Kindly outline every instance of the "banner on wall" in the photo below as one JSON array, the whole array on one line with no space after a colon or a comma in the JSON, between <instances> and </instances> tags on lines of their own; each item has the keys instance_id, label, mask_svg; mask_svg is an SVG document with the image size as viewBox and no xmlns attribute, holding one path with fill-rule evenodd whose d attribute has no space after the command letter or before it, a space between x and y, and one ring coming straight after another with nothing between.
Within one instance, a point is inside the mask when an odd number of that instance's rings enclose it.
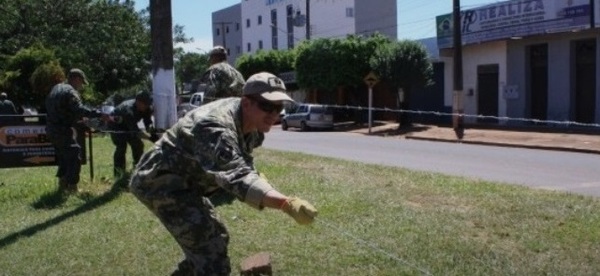
<instances>
[{"instance_id":1,"label":"banner on wall","mask_svg":"<svg viewBox=\"0 0 600 276\"><path fill-rule=\"evenodd\" d=\"M596 14L595 19L596 25L600 24L599 13L600 0L594 0L594 12L591 7L591 0L567 0L563 1L551 0L511 0L492 4L476 8L461 11L461 31L463 44L473 44L510 38L581 30L590 28L592 12ZM438 45L440 49L453 47L453 26L452 13L436 17L436 24Z\"/></svg>"}]
</instances>

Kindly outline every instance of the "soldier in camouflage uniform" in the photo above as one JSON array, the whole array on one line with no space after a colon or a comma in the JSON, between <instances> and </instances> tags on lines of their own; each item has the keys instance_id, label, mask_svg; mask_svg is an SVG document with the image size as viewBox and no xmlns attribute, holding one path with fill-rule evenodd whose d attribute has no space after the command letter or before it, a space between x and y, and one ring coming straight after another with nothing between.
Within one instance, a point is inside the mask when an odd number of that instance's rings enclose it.
<instances>
[{"instance_id":1,"label":"soldier in camouflage uniform","mask_svg":"<svg viewBox=\"0 0 600 276\"><path fill-rule=\"evenodd\" d=\"M98 111L87 108L82 103L78 91L82 90L84 84L88 84L87 79L83 71L79 69L73 69L69 71L67 78L67 83L60 83L55 85L47 97L45 102L47 114L46 131L47 136L55 148L55 152L58 165L58 170L56 175L59 179L59 190L69 192L76 192L78 183L81 166L81 147L77 140L77 133L76 128L79 121L84 117L92 118L101 117L105 120L109 120L107 116L102 114Z\"/></svg>"},{"instance_id":2,"label":"soldier in camouflage uniform","mask_svg":"<svg viewBox=\"0 0 600 276\"><path fill-rule=\"evenodd\" d=\"M113 156L114 166L114 174L116 177L120 176L125 172L126 166L126 158L127 144L131 147L133 162L135 166L143 153L144 145L142 139L143 138L156 142L157 138L152 125L152 99L150 94L146 91L137 93L135 99L125 100L117 106L111 114L114 121L109 124L111 132L111 139L116 148ZM138 122L142 119L146 132L139 129Z\"/></svg>"},{"instance_id":3,"label":"soldier in camouflage uniform","mask_svg":"<svg viewBox=\"0 0 600 276\"><path fill-rule=\"evenodd\" d=\"M231 271L227 250L229 236L224 224L219 219L212 204L208 198L211 192L221 188L234 195L240 200L257 209L270 208L280 209L292 217L300 224L308 224L312 222L318 211L308 202L299 198L286 196L277 191L263 178L257 172L254 166L252 153L254 148L259 146L259 132L268 132L283 107L283 101L293 101L285 92L285 87L281 79L269 73L259 73L249 78L243 89L243 97L234 97L218 100L190 111L162 136L153 149L145 153L133 173L130 184L130 191L157 216L182 248L185 256L174 275L228 275Z\"/></svg>"},{"instance_id":4,"label":"soldier in camouflage uniform","mask_svg":"<svg viewBox=\"0 0 600 276\"><path fill-rule=\"evenodd\" d=\"M216 46L209 52L209 63L212 65L206 70L200 81L206 85L206 89L204 97L204 103L227 97L242 96L242 88L245 82L242 74L233 67L227 63L227 51L221 46Z\"/></svg>"}]
</instances>

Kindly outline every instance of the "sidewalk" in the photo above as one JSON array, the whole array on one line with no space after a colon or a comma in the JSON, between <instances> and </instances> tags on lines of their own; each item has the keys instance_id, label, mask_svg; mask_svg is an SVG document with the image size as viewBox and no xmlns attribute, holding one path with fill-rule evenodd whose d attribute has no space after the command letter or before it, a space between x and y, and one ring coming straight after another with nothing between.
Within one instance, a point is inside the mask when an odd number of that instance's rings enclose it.
<instances>
[{"instance_id":1,"label":"sidewalk","mask_svg":"<svg viewBox=\"0 0 600 276\"><path fill-rule=\"evenodd\" d=\"M553 128L511 128L499 126L495 128L472 126L465 126L464 135L460 141L451 127L443 127L432 125L416 125L410 128L403 130L397 130L397 123L376 121L372 126L370 134L368 126L340 125L337 130L368 135L373 135L404 139L414 139L458 143L479 144L500 146L530 148L600 154L600 130L596 131L589 131L585 133L581 131L571 131L567 129Z\"/></svg>"}]
</instances>

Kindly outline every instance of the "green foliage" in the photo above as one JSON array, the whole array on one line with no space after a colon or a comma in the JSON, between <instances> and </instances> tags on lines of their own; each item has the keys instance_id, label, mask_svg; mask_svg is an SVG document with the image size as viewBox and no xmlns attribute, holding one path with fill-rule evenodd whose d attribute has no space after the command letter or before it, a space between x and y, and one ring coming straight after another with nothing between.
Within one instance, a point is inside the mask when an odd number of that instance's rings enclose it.
<instances>
[{"instance_id":1,"label":"green foliage","mask_svg":"<svg viewBox=\"0 0 600 276\"><path fill-rule=\"evenodd\" d=\"M29 47L36 42L54 51L62 66L67 70L76 67L83 69L97 92L106 95L111 91L135 85L144 80L149 71L150 47L150 36L146 18L142 14L135 11L133 1L73 0L5 0L2 5L0 25L0 56L12 56L20 49ZM24 80L28 80L30 76L22 72ZM35 68L29 71L30 75Z\"/></svg>"},{"instance_id":2,"label":"green foliage","mask_svg":"<svg viewBox=\"0 0 600 276\"><path fill-rule=\"evenodd\" d=\"M330 91L340 86L355 86L360 83L366 74L371 70L369 66L369 61L376 50L390 42L384 35L376 34L368 38L358 36L350 36L344 39L335 39L323 38L311 40L302 44L298 48L298 53L295 66L296 67L297 79L299 86L311 89L321 89Z\"/></svg>"},{"instance_id":3,"label":"green foliage","mask_svg":"<svg viewBox=\"0 0 600 276\"><path fill-rule=\"evenodd\" d=\"M59 64L53 51L44 47L39 44L35 44L29 48L22 49L9 59L2 74L2 86L11 93L11 98L17 106L27 104L40 108L43 104L43 100L49 91L35 91L30 80L32 75L40 65L52 63Z\"/></svg>"},{"instance_id":4,"label":"green foliage","mask_svg":"<svg viewBox=\"0 0 600 276\"><path fill-rule=\"evenodd\" d=\"M30 81L32 89L30 94L33 99L30 103L37 103L38 109L43 105L45 98L51 90L53 86L64 81L65 79L65 74L63 69L57 61L51 61L51 62L43 64L37 67L31 76Z\"/></svg>"},{"instance_id":5,"label":"green foliage","mask_svg":"<svg viewBox=\"0 0 600 276\"><path fill-rule=\"evenodd\" d=\"M182 53L179 57L174 66L175 68L175 75L179 84L185 83L189 83L196 79L199 79L209 66L208 58L207 54L191 53Z\"/></svg>"},{"instance_id":6,"label":"green foliage","mask_svg":"<svg viewBox=\"0 0 600 276\"><path fill-rule=\"evenodd\" d=\"M431 85L433 74L433 67L429 60L427 51L421 43L409 40L403 40L397 42L391 43L377 49L374 56L370 59L370 65L379 77L388 81L393 85L408 90L413 87Z\"/></svg>"},{"instance_id":7,"label":"green foliage","mask_svg":"<svg viewBox=\"0 0 600 276\"><path fill-rule=\"evenodd\" d=\"M245 78L247 78L256 73L264 71L272 73L276 75L294 70L294 64L296 56L296 52L293 48L289 50L276 50L264 51L260 50L252 55L244 54L237 59L236 63L236 67Z\"/></svg>"}]
</instances>

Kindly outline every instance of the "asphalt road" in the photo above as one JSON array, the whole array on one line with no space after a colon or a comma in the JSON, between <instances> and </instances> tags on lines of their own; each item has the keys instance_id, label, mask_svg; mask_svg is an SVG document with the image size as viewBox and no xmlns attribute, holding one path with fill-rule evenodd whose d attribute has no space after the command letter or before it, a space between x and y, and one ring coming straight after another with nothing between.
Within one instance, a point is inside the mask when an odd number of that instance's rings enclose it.
<instances>
[{"instance_id":1,"label":"asphalt road","mask_svg":"<svg viewBox=\"0 0 600 276\"><path fill-rule=\"evenodd\" d=\"M413 170L441 173L451 175L522 185L531 187L565 191L580 194L600 197L600 156L591 154L489 146L399 139L340 132L310 132L282 131L276 125L267 135L263 145L265 148L297 152L375 164L407 168Z\"/></svg>"}]
</instances>

